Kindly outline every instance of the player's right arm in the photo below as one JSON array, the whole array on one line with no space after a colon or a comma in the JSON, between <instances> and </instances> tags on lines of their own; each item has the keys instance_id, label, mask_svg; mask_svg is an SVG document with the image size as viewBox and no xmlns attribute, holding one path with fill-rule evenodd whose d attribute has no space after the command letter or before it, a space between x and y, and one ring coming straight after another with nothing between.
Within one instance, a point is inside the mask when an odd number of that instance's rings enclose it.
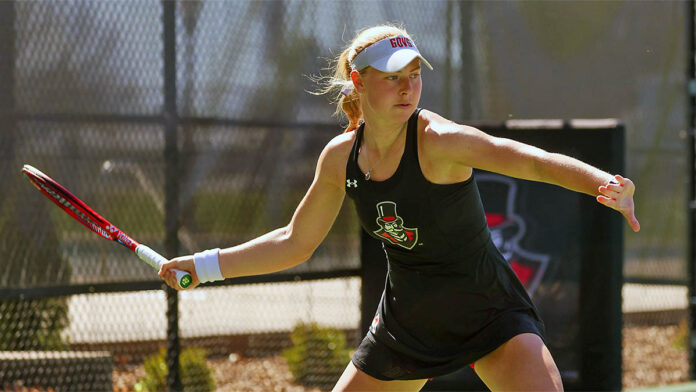
<instances>
[{"instance_id":1,"label":"player's right arm","mask_svg":"<svg viewBox=\"0 0 696 392\"><path fill-rule=\"evenodd\" d=\"M265 274L286 269L308 260L330 230L338 214L345 196L345 169L351 146L352 134L343 134L334 138L323 150L318 161L313 182L297 208L289 224L240 245L220 250L219 259L221 274L226 278ZM196 275L192 256L184 256L172 260L161 268L160 274L169 284L171 280L168 271L174 268L191 272L193 279L193 287L199 283Z\"/></svg>"},{"instance_id":2,"label":"player's right arm","mask_svg":"<svg viewBox=\"0 0 696 392\"><path fill-rule=\"evenodd\" d=\"M346 145L339 142L346 137L337 137L325 147L318 160L314 180L296 210L289 224L241 245L221 250L220 255L220 264L222 273L225 278L243 276L264 274L286 269L307 261L326 236L333 224L338 214L345 196L345 171L348 154L345 150Z\"/></svg>"}]
</instances>

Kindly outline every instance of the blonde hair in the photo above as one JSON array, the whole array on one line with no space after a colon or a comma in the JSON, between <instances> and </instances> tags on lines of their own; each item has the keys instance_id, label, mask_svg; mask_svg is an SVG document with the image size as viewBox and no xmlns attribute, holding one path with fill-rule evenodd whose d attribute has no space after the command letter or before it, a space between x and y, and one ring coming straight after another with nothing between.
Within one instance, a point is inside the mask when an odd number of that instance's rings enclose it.
<instances>
[{"instance_id":1,"label":"blonde hair","mask_svg":"<svg viewBox=\"0 0 696 392\"><path fill-rule=\"evenodd\" d=\"M333 75L313 79L319 84L319 89L314 93L318 95L328 94L332 99L332 103L336 103L336 109L334 114L338 116L345 115L349 122L344 132L349 132L359 127L362 116L359 94L354 90L351 78L351 65L356 56L369 46L383 39L394 36L401 35L411 38L404 28L389 24L384 24L361 30L347 47L342 51L340 55L331 61L329 68ZM342 94L345 89L351 91L346 95ZM362 74L366 69L359 72Z\"/></svg>"}]
</instances>

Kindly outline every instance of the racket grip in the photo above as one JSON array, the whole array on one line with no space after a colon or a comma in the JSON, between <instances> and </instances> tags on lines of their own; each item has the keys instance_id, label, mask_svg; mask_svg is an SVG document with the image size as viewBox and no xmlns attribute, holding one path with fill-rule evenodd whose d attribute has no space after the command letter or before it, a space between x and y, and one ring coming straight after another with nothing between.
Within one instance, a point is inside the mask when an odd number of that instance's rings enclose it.
<instances>
[{"instance_id":1,"label":"racket grip","mask_svg":"<svg viewBox=\"0 0 696 392\"><path fill-rule=\"evenodd\" d=\"M135 252L139 258L149 264L153 269L159 270L162 264L166 263L168 260L152 249L145 245L141 244L136 247ZM186 288L192 283L192 276L187 272L174 269L175 274L177 279L177 283L180 288Z\"/></svg>"}]
</instances>

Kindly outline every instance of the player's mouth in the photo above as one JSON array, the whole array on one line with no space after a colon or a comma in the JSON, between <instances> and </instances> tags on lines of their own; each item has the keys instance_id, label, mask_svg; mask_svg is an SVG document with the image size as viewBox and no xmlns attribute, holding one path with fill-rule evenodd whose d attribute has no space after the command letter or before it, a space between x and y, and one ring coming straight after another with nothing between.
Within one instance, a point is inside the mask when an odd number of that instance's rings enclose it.
<instances>
[{"instance_id":1,"label":"player's mouth","mask_svg":"<svg viewBox=\"0 0 696 392\"><path fill-rule=\"evenodd\" d=\"M401 103L396 105L397 107L406 109L411 107L412 105L409 103Z\"/></svg>"}]
</instances>

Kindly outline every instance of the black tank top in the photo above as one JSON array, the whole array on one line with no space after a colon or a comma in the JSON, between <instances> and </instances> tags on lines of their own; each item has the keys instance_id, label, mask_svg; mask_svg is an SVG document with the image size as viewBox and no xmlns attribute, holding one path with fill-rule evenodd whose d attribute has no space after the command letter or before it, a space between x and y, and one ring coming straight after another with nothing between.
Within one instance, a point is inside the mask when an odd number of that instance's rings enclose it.
<instances>
[{"instance_id":1,"label":"black tank top","mask_svg":"<svg viewBox=\"0 0 696 392\"><path fill-rule=\"evenodd\" d=\"M417 142L418 108L408 121L405 148L398 167L393 176L383 181L366 180L358 165L358 153L364 131L364 124L358 128L346 170L346 193L354 201L361 225L371 236L380 240L387 256L388 266L387 283L369 335L404 355L423 361L439 362L461 357L462 353L476 351L489 340L490 326L512 314L528 314L543 330L543 324L525 289L505 259L492 242L479 192L473 177L459 183L444 185L431 183L423 175L419 164Z\"/></svg>"},{"instance_id":2,"label":"black tank top","mask_svg":"<svg viewBox=\"0 0 696 392\"><path fill-rule=\"evenodd\" d=\"M484 247L490 236L479 192L472 177L463 182L445 185L431 183L423 175L419 164L417 145L417 124L419 109L417 109L408 122L405 148L399 165L393 176L384 181L366 180L358 165L358 153L364 130L364 124L357 129L357 133L347 166L346 191L349 197L354 200L362 227L372 236L382 241L390 261L401 264L405 267L426 270L441 270L455 263L461 263L462 258Z\"/></svg>"}]
</instances>

